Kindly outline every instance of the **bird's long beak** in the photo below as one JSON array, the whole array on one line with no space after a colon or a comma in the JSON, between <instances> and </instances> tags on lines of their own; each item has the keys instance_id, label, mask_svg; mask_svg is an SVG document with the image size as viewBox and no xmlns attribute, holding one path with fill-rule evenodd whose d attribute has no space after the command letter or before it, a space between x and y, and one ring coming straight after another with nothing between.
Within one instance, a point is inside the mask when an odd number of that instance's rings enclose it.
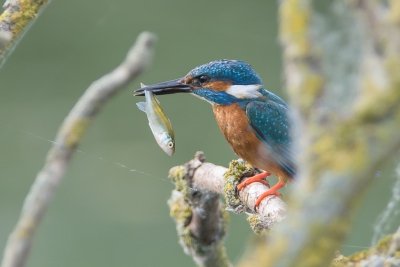
<instances>
[{"instance_id":1,"label":"bird's long beak","mask_svg":"<svg viewBox=\"0 0 400 267\"><path fill-rule=\"evenodd\" d=\"M177 93L182 93L186 92L187 93L191 92L192 89L190 85L184 83L184 78L180 78L178 79L147 86L143 85L142 84L142 88L135 90L134 96L142 96L144 95L144 91L150 91L156 95L170 94Z\"/></svg>"}]
</instances>

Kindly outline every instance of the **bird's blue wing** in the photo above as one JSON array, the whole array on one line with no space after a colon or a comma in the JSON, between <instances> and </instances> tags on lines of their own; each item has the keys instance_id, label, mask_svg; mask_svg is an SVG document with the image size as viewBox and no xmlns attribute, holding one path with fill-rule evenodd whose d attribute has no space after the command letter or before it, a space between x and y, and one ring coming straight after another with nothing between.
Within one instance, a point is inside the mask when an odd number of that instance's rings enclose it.
<instances>
[{"instance_id":1,"label":"bird's blue wing","mask_svg":"<svg viewBox=\"0 0 400 267\"><path fill-rule=\"evenodd\" d=\"M254 130L257 136L268 148L272 157L278 165L282 167L289 176L293 178L296 173L296 169L295 165L292 145L291 132L292 125L289 110L286 106L270 101L252 101L246 105L246 114L250 125Z\"/></svg>"}]
</instances>

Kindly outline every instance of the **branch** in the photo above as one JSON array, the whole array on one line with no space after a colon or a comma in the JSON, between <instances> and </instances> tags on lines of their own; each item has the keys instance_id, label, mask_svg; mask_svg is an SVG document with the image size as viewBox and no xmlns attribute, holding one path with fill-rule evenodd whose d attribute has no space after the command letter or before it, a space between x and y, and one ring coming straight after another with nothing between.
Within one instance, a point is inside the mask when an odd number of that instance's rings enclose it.
<instances>
[{"instance_id":1,"label":"branch","mask_svg":"<svg viewBox=\"0 0 400 267\"><path fill-rule=\"evenodd\" d=\"M49 0L6 0L3 6L5 10L0 16L0 55L4 54L7 48L23 31L37 16L41 8L43 8L48 1Z\"/></svg>"},{"instance_id":2,"label":"branch","mask_svg":"<svg viewBox=\"0 0 400 267\"><path fill-rule=\"evenodd\" d=\"M296 140L301 152L298 156L299 168L298 182L294 187L287 202L289 211L285 220L277 226L268 241L268 245L262 249L256 250L252 257L256 262L249 263L244 260L239 266L321 267L329 265L335 251L343 241L350 229L353 215L364 194L366 187L372 183L376 169L389 157L400 148L400 122L400 53L399 46L400 26L395 1L335 1L334 20L339 22L339 28L333 31L316 23L311 0L282 0L280 7L280 35L284 53L285 74L287 82L287 87L296 115L297 131L298 135ZM374 10L378 15L371 20L364 8L366 6ZM380 41L379 46L375 46L376 35ZM330 20L325 13L324 23ZM372 28L367 22L375 23ZM388 17L392 14L396 19ZM317 33L317 38L311 38Z\"/></svg>"},{"instance_id":3,"label":"branch","mask_svg":"<svg viewBox=\"0 0 400 267\"><path fill-rule=\"evenodd\" d=\"M195 158L184 166L178 166L171 169L169 175L171 179L175 182L176 188L172 193L172 195L168 203L170 207L170 213L175 221L180 243L184 249L185 253L191 256L198 266L210 267L215 266L227 267L232 266L228 259L224 245L224 238L227 231L227 224L229 217L222 204L219 199L218 194L208 190L201 191L191 187L193 174L197 168L201 165L204 160L204 155L201 153L197 153Z\"/></svg>"},{"instance_id":4,"label":"branch","mask_svg":"<svg viewBox=\"0 0 400 267\"><path fill-rule=\"evenodd\" d=\"M197 192L202 192L211 191L225 196L228 207L227 209L238 213L245 212L249 215L248 220L253 230L258 234L265 234L274 224L283 220L286 214L286 204L278 196L268 196L262 201L257 209L254 208L255 200L264 192L270 188L265 185L260 183L252 183L239 192L236 189L244 176L248 177L257 173L251 166L247 165L241 160L233 160L230 165L229 169L209 163L204 163L204 154L201 152L197 152L194 159L183 166L178 166L171 169L170 174L171 179L176 183L178 188L182 188L186 186ZM184 171L188 175L182 176L179 172ZM179 179L179 177L184 177L184 179Z\"/></svg>"},{"instance_id":5,"label":"branch","mask_svg":"<svg viewBox=\"0 0 400 267\"><path fill-rule=\"evenodd\" d=\"M265 234L275 223L283 220L286 214L286 204L278 196L268 196L264 198L257 209L255 209L255 202L262 193L270 188L262 183L253 183L247 186L242 190L237 192L236 187L242 180L257 173L251 166L247 165L241 160L233 160L230 165L229 169L209 163L204 163L195 171L192 179L194 188L200 190L210 190L225 196L227 202L228 208L236 213L245 212L249 214L248 220L253 230L258 234Z\"/></svg>"},{"instance_id":6,"label":"branch","mask_svg":"<svg viewBox=\"0 0 400 267\"><path fill-rule=\"evenodd\" d=\"M390 266L400 266L400 260L399 256L400 248L400 226L395 234L393 234L381 239L378 243L376 247L371 248L371 249L359 252L353 254L348 257L341 256L338 260L334 260L334 261L331 267L342 267L365 266L377 267Z\"/></svg>"},{"instance_id":7,"label":"branch","mask_svg":"<svg viewBox=\"0 0 400 267\"><path fill-rule=\"evenodd\" d=\"M117 93L147 68L152 58L152 50L155 40L155 36L150 33L145 32L140 34L135 44L128 53L124 61L115 69L90 85L63 122L58 132L53 145L48 153L46 162L43 168L38 174L24 202L20 217L14 230L10 235L5 249L4 256L1 267L20 267L25 265L33 239L36 230L56 189L64 177L67 166L71 158L88 127L106 103Z\"/></svg>"}]
</instances>

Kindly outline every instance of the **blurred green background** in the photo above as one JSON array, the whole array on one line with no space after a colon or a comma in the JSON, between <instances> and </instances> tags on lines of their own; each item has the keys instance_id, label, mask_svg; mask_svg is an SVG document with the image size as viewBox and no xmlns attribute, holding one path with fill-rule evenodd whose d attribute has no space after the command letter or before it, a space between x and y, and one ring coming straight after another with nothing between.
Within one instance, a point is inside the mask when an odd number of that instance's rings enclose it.
<instances>
[{"instance_id":1,"label":"blurred green background","mask_svg":"<svg viewBox=\"0 0 400 267\"><path fill-rule=\"evenodd\" d=\"M146 116L136 108L135 103L144 99L132 97L133 90L140 87L139 82L149 84L181 77L195 66L217 59L239 59L249 62L263 79L267 89L286 99L285 93L282 89L282 67L280 50L277 37L277 1L182 1L73 0L65 1L53 0L22 39L0 71L0 250L4 248L7 237L18 217L22 203L37 173L41 168L60 123L89 84L119 64L139 33L145 29L158 35L155 60L151 68L110 103L91 126L79 149L84 152L75 154L66 177L58 190L36 235L28 266L191 266L195 265L179 246L173 221L169 216L167 201L174 186L167 179L168 170L173 166L187 162L199 150L204 151L208 161L225 166L236 157L220 133L215 121L209 104L189 95L163 96L159 98L174 127L176 138L176 154L169 158L157 145L148 126ZM368 192L367 199L363 202L352 232L341 251L346 254L362 249L348 246L370 246L375 218L384 209L391 194L391 188L395 179L392 159ZM230 229L226 244L231 261L236 262L253 235L243 215L231 215Z\"/></svg>"}]
</instances>

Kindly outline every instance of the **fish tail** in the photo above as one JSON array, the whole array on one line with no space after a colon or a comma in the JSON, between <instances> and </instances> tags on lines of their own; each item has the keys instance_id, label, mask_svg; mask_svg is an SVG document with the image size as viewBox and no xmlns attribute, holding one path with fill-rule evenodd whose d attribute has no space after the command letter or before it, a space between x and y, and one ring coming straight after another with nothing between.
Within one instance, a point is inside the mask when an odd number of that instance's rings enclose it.
<instances>
[{"instance_id":1,"label":"fish tail","mask_svg":"<svg viewBox=\"0 0 400 267\"><path fill-rule=\"evenodd\" d=\"M136 103L137 106L141 111L146 112L146 102L140 102Z\"/></svg>"}]
</instances>

